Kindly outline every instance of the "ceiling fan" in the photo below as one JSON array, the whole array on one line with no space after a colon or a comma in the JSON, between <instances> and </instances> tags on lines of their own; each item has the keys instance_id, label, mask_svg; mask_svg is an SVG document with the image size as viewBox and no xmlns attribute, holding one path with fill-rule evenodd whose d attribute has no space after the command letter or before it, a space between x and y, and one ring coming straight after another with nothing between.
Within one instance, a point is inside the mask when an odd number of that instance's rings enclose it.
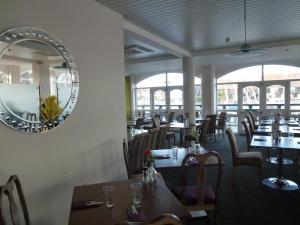
<instances>
[{"instance_id":1,"label":"ceiling fan","mask_svg":"<svg viewBox=\"0 0 300 225\"><path fill-rule=\"evenodd\" d=\"M247 43L246 29L247 25L246 16L246 0L244 0L244 44L241 45L240 50L227 53L224 55L227 57L241 59L246 58L255 57L263 55L267 53L267 50L258 48L252 48L250 44Z\"/></svg>"}]
</instances>

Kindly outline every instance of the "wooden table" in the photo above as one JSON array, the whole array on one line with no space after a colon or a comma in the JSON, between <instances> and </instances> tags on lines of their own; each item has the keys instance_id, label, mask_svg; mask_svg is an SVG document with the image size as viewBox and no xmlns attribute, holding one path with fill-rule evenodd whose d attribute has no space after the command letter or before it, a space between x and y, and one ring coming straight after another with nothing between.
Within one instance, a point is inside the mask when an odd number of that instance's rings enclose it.
<instances>
[{"instance_id":1,"label":"wooden table","mask_svg":"<svg viewBox=\"0 0 300 225\"><path fill-rule=\"evenodd\" d=\"M130 184L136 182L141 182L141 176L134 179L105 183L80 186L74 187L72 202L80 201L84 200L97 199L101 201L105 201L104 193L102 190L103 186L108 185L115 185L114 197L115 195L114 202L115 206L111 209L107 208L104 204L94 208L76 210L70 211L69 225L85 225L83 224L92 225L113 225L128 220L127 211L131 206L132 204ZM143 183L142 191L143 191L141 203L143 212L144 212L146 218L146 222L155 218L164 213L173 213L181 219L186 220L190 220L190 214L186 209L169 190L161 180L157 179L157 183L153 184L147 184Z\"/></svg>"},{"instance_id":2,"label":"wooden table","mask_svg":"<svg viewBox=\"0 0 300 225\"><path fill-rule=\"evenodd\" d=\"M174 159L170 156L172 156L172 150L170 149L166 149L152 150L152 154L155 156L164 156L169 155L170 157L171 158L163 159L156 159L155 162L155 167L156 169L173 168L180 168L182 163L182 161L187 154L192 152L191 149L192 148L178 148L178 152L177 159ZM205 165L210 166L214 166L218 164L216 157L211 157L206 160ZM204 153L208 151L201 147L200 147L200 152L198 153Z\"/></svg>"},{"instance_id":3,"label":"wooden table","mask_svg":"<svg viewBox=\"0 0 300 225\"><path fill-rule=\"evenodd\" d=\"M298 185L294 182L290 180L284 178L282 173L283 167L283 150L300 150L300 138L295 138L290 142L289 138L287 137L281 137L281 141L276 143L272 141L272 137L268 136L254 135L251 142L251 146L253 147L257 147L271 149L277 149L278 151L278 170L277 177L273 177L267 178L263 180L263 184L269 187L274 189L287 191L292 190L298 190Z\"/></svg>"}]
</instances>

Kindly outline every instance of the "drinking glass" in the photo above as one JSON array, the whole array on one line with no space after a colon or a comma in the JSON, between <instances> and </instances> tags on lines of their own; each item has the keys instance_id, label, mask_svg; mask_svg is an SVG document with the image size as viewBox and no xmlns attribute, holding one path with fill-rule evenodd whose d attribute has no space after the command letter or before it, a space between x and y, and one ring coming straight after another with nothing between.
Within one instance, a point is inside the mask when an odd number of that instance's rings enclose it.
<instances>
[{"instance_id":1,"label":"drinking glass","mask_svg":"<svg viewBox=\"0 0 300 225\"><path fill-rule=\"evenodd\" d=\"M134 206L135 205L140 205L142 196L142 183L132 183L131 186L131 192Z\"/></svg>"},{"instance_id":2,"label":"drinking glass","mask_svg":"<svg viewBox=\"0 0 300 225\"><path fill-rule=\"evenodd\" d=\"M108 208L112 208L114 205L113 201L114 197L114 194L115 186L111 185L106 185L108 186L104 186L103 189L103 190L105 194L106 202L105 200L106 205Z\"/></svg>"},{"instance_id":3,"label":"drinking glass","mask_svg":"<svg viewBox=\"0 0 300 225\"><path fill-rule=\"evenodd\" d=\"M178 147L177 146L173 146L172 149L172 153L173 159L175 159L176 161L178 154Z\"/></svg>"}]
</instances>

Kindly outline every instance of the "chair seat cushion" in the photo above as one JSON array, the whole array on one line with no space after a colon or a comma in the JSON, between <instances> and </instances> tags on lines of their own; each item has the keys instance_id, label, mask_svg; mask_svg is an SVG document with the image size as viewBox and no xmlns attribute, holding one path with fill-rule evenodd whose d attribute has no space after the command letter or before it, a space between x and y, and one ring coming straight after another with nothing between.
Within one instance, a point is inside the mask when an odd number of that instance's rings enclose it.
<instances>
[{"instance_id":1,"label":"chair seat cushion","mask_svg":"<svg viewBox=\"0 0 300 225\"><path fill-rule=\"evenodd\" d=\"M237 163L242 164L256 165L259 166L262 164L262 156L261 152L253 151L249 152L239 152L237 155Z\"/></svg>"},{"instance_id":2,"label":"chair seat cushion","mask_svg":"<svg viewBox=\"0 0 300 225\"><path fill-rule=\"evenodd\" d=\"M173 192L174 192L175 196L180 200L182 200L182 188L186 189L185 190L185 204L188 205L195 205L197 204L198 196L198 191L200 189L196 186L187 186L183 187L179 186L180 187L176 187ZM205 185L203 188L204 205L205 204L214 204L216 203L215 194L213 190L209 185Z\"/></svg>"}]
</instances>

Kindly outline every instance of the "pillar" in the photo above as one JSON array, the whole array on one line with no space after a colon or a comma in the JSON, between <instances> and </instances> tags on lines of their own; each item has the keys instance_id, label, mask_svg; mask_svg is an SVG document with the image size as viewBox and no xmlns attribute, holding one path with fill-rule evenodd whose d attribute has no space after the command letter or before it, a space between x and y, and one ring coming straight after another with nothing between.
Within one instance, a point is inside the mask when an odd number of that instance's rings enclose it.
<instances>
[{"instance_id":1,"label":"pillar","mask_svg":"<svg viewBox=\"0 0 300 225\"><path fill-rule=\"evenodd\" d=\"M9 72L11 76L11 83L14 84L20 84L20 66L16 65L9 65Z\"/></svg>"},{"instance_id":2,"label":"pillar","mask_svg":"<svg viewBox=\"0 0 300 225\"><path fill-rule=\"evenodd\" d=\"M191 57L184 57L183 60L183 95L184 109L184 113L188 113L189 115L189 120L190 124L195 124L195 103L194 84L194 79L195 75L194 71L193 58Z\"/></svg>"},{"instance_id":3,"label":"pillar","mask_svg":"<svg viewBox=\"0 0 300 225\"><path fill-rule=\"evenodd\" d=\"M49 65L41 64L39 65L39 69L40 87L40 94L41 98L43 98L47 97L51 95L51 81L50 76Z\"/></svg>"},{"instance_id":4,"label":"pillar","mask_svg":"<svg viewBox=\"0 0 300 225\"><path fill-rule=\"evenodd\" d=\"M202 103L203 115L213 114L216 113L216 80L215 67L211 65L206 65L208 66L202 66L201 70L202 72L202 96L203 94L202 100L203 98Z\"/></svg>"}]
</instances>

